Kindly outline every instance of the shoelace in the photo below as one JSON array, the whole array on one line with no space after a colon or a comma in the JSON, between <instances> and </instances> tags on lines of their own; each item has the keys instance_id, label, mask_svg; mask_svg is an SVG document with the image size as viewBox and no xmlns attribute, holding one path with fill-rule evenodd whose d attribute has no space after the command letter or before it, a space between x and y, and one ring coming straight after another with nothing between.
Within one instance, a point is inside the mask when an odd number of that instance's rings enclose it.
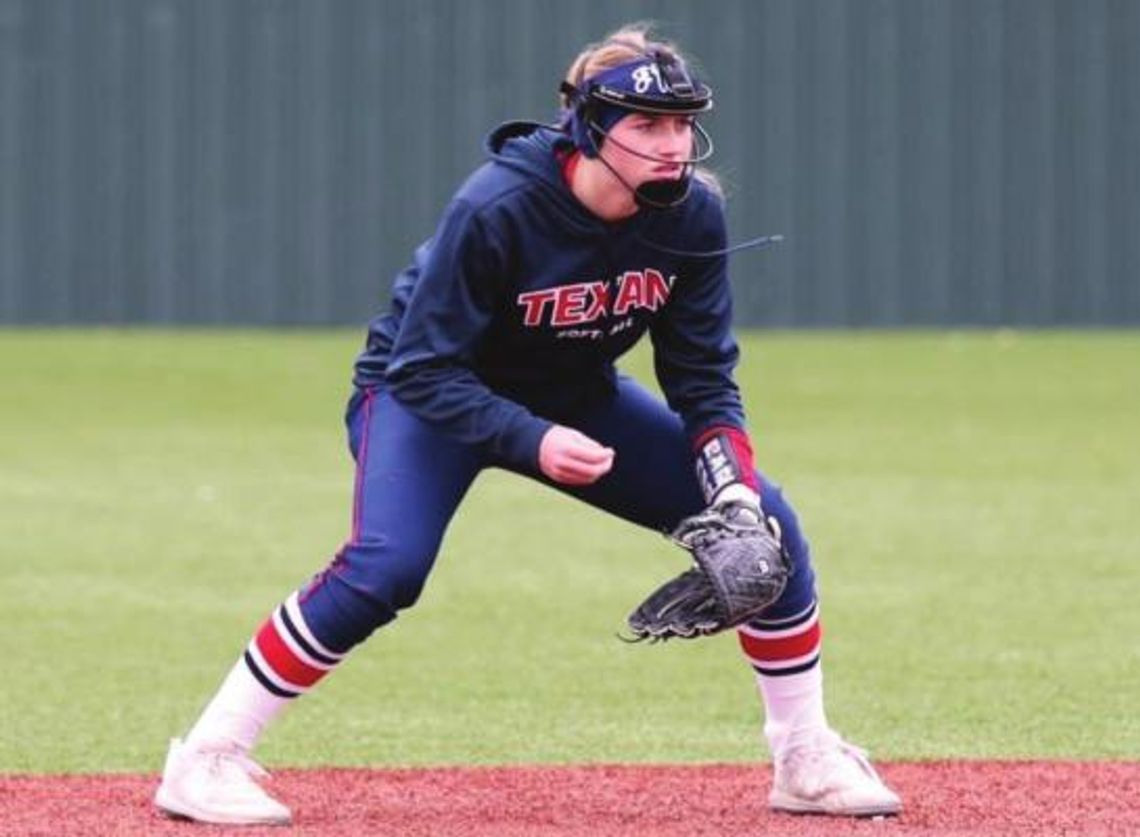
<instances>
[{"instance_id":1,"label":"shoelace","mask_svg":"<svg viewBox=\"0 0 1140 837\"><path fill-rule=\"evenodd\" d=\"M248 755L238 750L219 749L209 753L214 768L220 772L227 772L234 769L239 770L245 778L252 777L258 779L267 779L271 774Z\"/></svg>"},{"instance_id":2,"label":"shoelace","mask_svg":"<svg viewBox=\"0 0 1140 837\"><path fill-rule=\"evenodd\" d=\"M849 743L840 738L838 742L839 749L844 753L852 758L861 768L866 773L878 782L882 781L877 772L870 761L868 751Z\"/></svg>"},{"instance_id":3,"label":"shoelace","mask_svg":"<svg viewBox=\"0 0 1140 837\"><path fill-rule=\"evenodd\" d=\"M836 754L840 754L854 762L861 771L876 782L882 784L882 780L872 765L866 751L845 741L836 733L830 730L826 733L818 734L806 741L789 743L788 761L804 761L819 765L828 765L829 772L845 769L845 764L835 761Z\"/></svg>"}]
</instances>

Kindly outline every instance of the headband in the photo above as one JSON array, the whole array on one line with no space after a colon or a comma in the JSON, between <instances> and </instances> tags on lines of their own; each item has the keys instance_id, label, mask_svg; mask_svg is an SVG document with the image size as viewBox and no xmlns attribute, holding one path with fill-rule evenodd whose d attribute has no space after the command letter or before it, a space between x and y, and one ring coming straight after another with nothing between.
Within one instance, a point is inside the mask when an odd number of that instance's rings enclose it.
<instances>
[{"instance_id":1,"label":"headband","mask_svg":"<svg viewBox=\"0 0 1140 837\"><path fill-rule=\"evenodd\" d=\"M628 110L662 114L695 114L710 110L713 105L711 89L691 76L681 59L669 52L657 50L635 60L606 70L588 80L580 92L587 97Z\"/></svg>"}]
</instances>

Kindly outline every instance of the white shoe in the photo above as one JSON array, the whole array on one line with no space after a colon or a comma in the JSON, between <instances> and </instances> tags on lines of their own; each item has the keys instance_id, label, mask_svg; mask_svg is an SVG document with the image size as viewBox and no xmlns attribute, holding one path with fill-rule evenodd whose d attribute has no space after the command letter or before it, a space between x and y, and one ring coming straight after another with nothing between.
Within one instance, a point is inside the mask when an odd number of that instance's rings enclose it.
<instances>
[{"instance_id":1,"label":"white shoe","mask_svg":"<svg viewBox=\"0 0 1140 837\"><path fill-rule=\"evenodd\" d=\"M155 805L168 815L216 824L285 825L292 821L289 809L268 795L253 779L268 777L268 773L235 745L193 747L176 738L171 741L161 783L154 797Z\"/></svg>"},{"instance_id":2,"label":"white shoe","mask_svg":"<svg viewBox=\"0 0 1140 837\"><path fill-rule=\"evenodd\" d=\"M802 737L794 738L775 756L773 785L769 798L770 807L780 811L862 817L896 815L902 807L900 798L884 784L870 763L865 752L844 741L838 734L829 729L823 729Z\"/></svg>"}]
</instances>

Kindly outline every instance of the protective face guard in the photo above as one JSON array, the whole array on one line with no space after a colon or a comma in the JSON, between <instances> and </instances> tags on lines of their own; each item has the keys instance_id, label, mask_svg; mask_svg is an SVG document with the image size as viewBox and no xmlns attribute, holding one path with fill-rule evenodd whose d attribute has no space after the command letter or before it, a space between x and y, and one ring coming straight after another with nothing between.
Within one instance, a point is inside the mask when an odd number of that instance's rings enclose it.
<instances>
[{"instance_id":1,"label":"protective face guard","mask_svg":"<svg viewBox=\"0 0 1140 837\"><path fill-rule=\"evenodd\" d=\"M628 153L658 163L679 163L684 167L678 179L652 181L635 188L625 184L634 194L639 205L647 208L666 209L681 203L689 195L695 165L711 157L714 149L711 137L694 117L694 150L687 159L670 160L639 152L610 138L608 132L621 118L633 112L661 115L697 115L713 108L712 89L691 77L682 61L670 52L658 49L633 61L609 69L590 79L580 88L563 81L560 89L572 106L565 123L577 148L587 157L599 158L601 144L608 139Z\"/></svg>"}]
</instances>

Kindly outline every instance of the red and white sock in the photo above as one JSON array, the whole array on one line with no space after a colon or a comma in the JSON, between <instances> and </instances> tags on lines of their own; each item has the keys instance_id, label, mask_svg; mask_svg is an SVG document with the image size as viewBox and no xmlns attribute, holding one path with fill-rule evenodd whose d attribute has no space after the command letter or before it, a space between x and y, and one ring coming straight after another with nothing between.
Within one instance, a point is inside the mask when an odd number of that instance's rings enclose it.
<instances>
[{"instance_id":1,"label":"red and white sock","mask_svg":"<svg viewBox=\"0 0 1140 837\"><path fill-rule=\"evenodd\" d=\"M828 728L823 705L823 685L820 655L822 633L817 603L813 602L807 609L791 617L779 620L757 620L737 630L743 652L755 671L758 687L765 709L764 732L772 753L779 753L791 738L811 731Z\"/></svg>"},{"instance_id":2,"label":"red and white sock","mask_svg":"<svg viewBox=\"0 0 1140 837\"><path fill-rule=\"evenodd\" d=\"M308 691L341 661L345 655L331 652L315 639L305 622L294 593L264 622L188 735L187 743L193 745L231 741L247 752L252 749L264 728L278 715L291 700Z\"/></svg>"}]
</instances>

